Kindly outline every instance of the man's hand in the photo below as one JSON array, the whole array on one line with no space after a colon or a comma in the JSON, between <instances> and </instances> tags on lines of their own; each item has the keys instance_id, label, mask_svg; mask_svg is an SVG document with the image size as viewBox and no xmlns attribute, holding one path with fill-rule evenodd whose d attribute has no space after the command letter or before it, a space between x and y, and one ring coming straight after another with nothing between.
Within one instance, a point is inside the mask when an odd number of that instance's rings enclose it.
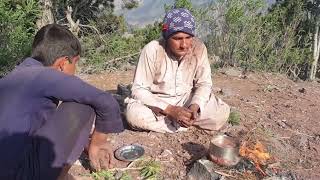
<instances>
[{"instance_id":1,"label":"man's hand","mask_svg":"<svg viewBox=\"0 0 320 180\"><path fill-rule=\"evenodd\" d=\"M192 111L191 111L187 108L178 106L174 106L170 105L164 110L164 114L168 116L169 118L174 120L184 127L188 127L192 125L194 121L190 118L192 118Z\"/></svg>"},{"instance_id":2,"label":"man's hand","mask_svg":"<svg viewBox=\"0 0 320 180\"><path fill-rule=\"evenodd\" d=\"M98 171L102 169L107 169L112 168L113 160L113 151L110 144L108 143L107 138L107 134L102 133L98 132L95 130L92 135L88 153L90 161L90 164L94 170Z\"/></svg>"},{"instance_id":3,"label":"man's hand","mask_svg":"<svg viewBox=\"0 0 320 180\"><path fill-rule=\"evenodd\" d=\"M199 112L200 108L198 104L191 104L188 109L192 112L192 117L191 118L192 120L196 120L199 116Z\"/></svg>"}]
</instances>

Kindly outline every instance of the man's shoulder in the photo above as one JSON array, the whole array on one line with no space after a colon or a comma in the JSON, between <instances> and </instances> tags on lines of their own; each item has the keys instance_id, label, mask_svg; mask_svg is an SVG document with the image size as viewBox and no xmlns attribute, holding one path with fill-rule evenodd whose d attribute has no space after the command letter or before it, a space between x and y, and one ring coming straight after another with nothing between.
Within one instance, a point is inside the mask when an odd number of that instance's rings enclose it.
<instances>
[{"instance_id":1,"label":"man's shoulder","mask_svg":"<svg viewBox=\"0 0 320 180\"><path fill-rule=\"evenodd\" d=\"M56 80L62 81L60 80L67 81L73 81L75 80L80 81L78 80L83 81L80 78L74 75L69 75L62 72L54 69L52 68L44 68L39 74L37 80L48 81L58 81Z\"/></svg>"},{"instance_id":2,"label":"man's shoulder","mask_svg":"<svg viewBox=\"0 0 320 180\"><path fill-rule=\"evenodd\" d=\"M199 58L204 54L202 53L206 53L206 47L204 43L198 38L194 38L193 42L192 53L193 55L199 57Z\"/></svg>"},{"instance_id":3,"label":"man's shoulder","mask_svg":"<svg viewBox=\"0 0 320 180\"><path fill-rule=\"evenodd\" d=\"M194 40L193 45L195 49L197 49L201 48L201 49L205 48L205 45L202 40L196 37L194 37Z\"/></svg>"}]
</instances>

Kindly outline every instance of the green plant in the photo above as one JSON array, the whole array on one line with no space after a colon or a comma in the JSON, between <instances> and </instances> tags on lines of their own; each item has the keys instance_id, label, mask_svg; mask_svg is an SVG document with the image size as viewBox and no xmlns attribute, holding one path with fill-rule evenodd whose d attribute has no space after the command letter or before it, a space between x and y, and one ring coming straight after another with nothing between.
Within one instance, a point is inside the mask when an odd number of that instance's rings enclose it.
<instances>
[{"instance_id":1,"label":"green plant","mask_svg":"<svg viewBox=\"0 0 320 180\"><path fill-rule=\"evenodd\" d=\"M107 34L98 38L94 35L88 36L82 38L82 43L84 48L83 56L85 60L81 63L85 72L98 72L103 70L107 70L111 71L120 69L124 64L135 64L138 55L140 50L143 46L142 41L143 43L143 36L125 37L121 36L117 33L113 33L111 34Z\"/></svg>"},{"instance_id":2,"label":"green plant","mask_svg":"<svg viewBox=\"0 0 320 180\"><path fill-rule=\"evenodd\" d=\"M112 10L108 10L110 11L106 11L101 15L93 20L90 21L90 25L96 27L98 27L97 28L101 34L111 34L116 32L120 34L124 33L126 30L126 28L124 16L118 16L114 15Z\"/></svg>"},{"instance_id":3,"label":"green plant","mask_svg":"<svg viewBox=\"0 0 320 180\"><path fill-rule=\"evenodd\" d=\"M120 32L117 31L99 36L95 34L89 34L82 38L81 41L83 48L83 53L82 57L86 60L82 62L84 72L98 72L104 70L112 71L113 70L118 70L126 64L136 64L140 50L148 43L153 40L160 38L161 32L160 23L157 22L152 25L149 25L143 28L134 30L129 36L125 36Z\"/></svg>"},{"instance_id":4,"label":"green plant","mask_svg":"<svg viewBox=\"0 0 320 180\"><path fill-rule=\"evenodd\" d=\"M122 175L120 179L121 180L132 180L132 177L128 174L129 173L125 171Z\"/></svg>"},{"instance_id":5,"label":"green plant","mask_svg":"<svg viewBox=\"0 0 320 180\"><path fill-rule=\"evenodd\" d=\"M129 175L128 171L131 170L139 170L140 174L143 179L153 180L158 179L160 175L161 167L159 162L151 159L145 159L141 158L139 159L134 161L131 165L134 163L134 167L129 167L121 169L116 168L114 169L104 170L96 172L91 173L89 176L93 177L96 180L113 180L117 179L124 180L130 180L133 178ZM117 171L122 171L119 173L123 172L120 178L116 178Z\"/></svg>"},{"instance_id":6,"label":"green plant","mask_svg":"<svg viewBox=\"0 0 320 180\"><path fill-rule=\"evenodd\" d=\"M10 0L1 0L0 3L0 67L0 77L4 75L9 71L24 57L30 54L31 48L32 39L36 29L35 23L37 18L40 13L37 0L24 0L20 1Z\"/></svg>"},{"instance_id":7,"label":"green plant","mask_svg":"<svg viewBox=\"0 0 320 180\"><path fill-rule=\"evenodd\" d=\"M208 26L212 27L209 34L205 39L205 43L207 47L209 54L214 54L220 57L223 63L222 66L240 66L247 70L258 70L283 73L287 74L291 77L296 78L303 76L306 72L308 65L312 59L310 35L307 35L308 30L305 21L307 12L304 0L290 1L286 0L282 1L277 1L274 6L268 9L265 0L220 0L209 6L207 11L203 14L200 20L206 21Z\"/></svg>"},{"instance_id":8,"label":"green plant","mask_svg":"<svg viewBox=\"0 0 320 180\"><path fill-rule=\"evenodd\" d=\"M151 25L147 25L146 27L139 29L134 30L134 35L142 38L143 40L142 44L146 44L153 40L158 39L160 38L161 34L161 29L162 23L160 22L155 22L155 23Z\"/></svg>"},{"instance_id":9,"label":"green plant","mask_svg":"<svg viewBox=\"0 0 320 180\"><path fill-rule=\"evenodd\" d=\"M173 5L169 5L165 4L164 7L165 11L167 11L174 8L185 8L192 12L194 11L194 9L190 0L175 0L174 4Z\"/></svg>"},{"instance_id":10,"label":"green plant","mask_svg":"<svg viewBox=\"0 0 320 180\"><path fill-rule=\"evenodd\" d=\"M231 111L231 112L228 119L228 123L230 123L232 125L239 125L240 123L240 114L236 111Z\"/></svg>"},{"instance_id":11,"label":"green plant","mask_svg":"<svg viewBox=\"0 0 320 180\"><path fill-rule=\"evenodd\" d=\"M101 170L103 171L94 172L90 175L96 180L115 180L114 175L113 177L113 172L111 171L105 170Z\"/></svg>"},{"instance_id":12,"label":"green plant","mask_svg":"<svg viewBox=\"0 0 320 180\"><path fill-rule=\"evenodd\" d=\"M221 66L221 62L213 62L215 63L211 63L210 65L212 73L218 72L217 71Z\"/></svg>"},{"instance_id":13,"label":"green plant","mask_svg":"<svg viewBox=\"0 0 320 180\"><path fill-rule=\"evenodd\" d=\"M140 175L141 175L143 179L150 179L148 180L157 179L159 177L161 169L160 163L154 160L143 161L143 166L141 170L140 171Z\"/></svg>"}]
</instances>

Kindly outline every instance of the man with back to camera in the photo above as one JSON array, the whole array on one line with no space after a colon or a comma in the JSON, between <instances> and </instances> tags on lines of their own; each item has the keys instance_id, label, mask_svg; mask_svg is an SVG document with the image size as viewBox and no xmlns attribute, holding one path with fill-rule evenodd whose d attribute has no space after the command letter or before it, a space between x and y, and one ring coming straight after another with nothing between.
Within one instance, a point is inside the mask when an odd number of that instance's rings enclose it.
<instances>
[{"instance_id":1,"label":"man with back to camera","mask_svg":"<svg viewBox=\"0 0 320 180\"><path fill-rule=\"evenodd\" d=\"M111 166L113 158L113 152L107 138L107 133L117 133L123 131L123 126L120 114L119 106L111 94L102 91L86 83L75 76L76 63L80 60L81 47L79 41L68 29L56 24L50 24L40 29L35 36L32 47L32 56L26 59L11 72L0 81L0 179L20 179L41 180L66 179L69 168L79 157L89 139L90 131L95 118L95 126L88 149L88 153L91 164L95 170L106 169Z\"/></svg>"},{"instance_id":2,"label":"man with back to camera","mask_svg":"<svg viewBox=\"0 0 320 180\"><path fill-rule=\"evenodd\" d=\"M204 44L200 40L195 37L195 21L193 16L187 9L177 8L167 12L164 18L162 32L163 39L157 40L153 40L144 47L141 53L135 74L132 89L132 98L125 99L127 104L126 113L126 117L128 122L133 128L143 130L149 130L164 133L168 132L171 133L184 130L188 127L193 126L203 129L210 130L218 130L224 125L228 118L230 111L229 106L220 99L215 97L212 90L211 70L207 55L207 50Z\"/></svg>"}]
</instances>

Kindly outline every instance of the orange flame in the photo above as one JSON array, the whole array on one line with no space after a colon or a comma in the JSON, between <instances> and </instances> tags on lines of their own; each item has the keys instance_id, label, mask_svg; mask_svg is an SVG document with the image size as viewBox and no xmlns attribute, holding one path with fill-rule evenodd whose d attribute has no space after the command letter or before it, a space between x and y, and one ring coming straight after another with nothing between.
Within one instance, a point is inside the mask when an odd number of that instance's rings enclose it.
<instances>
[{"instance_id":1,"label":"orange flame","mask_svg":"<svg viewBox=\"0 0 320 180\"><path fill-rule=\"evenodd\" d=\"M245 157L254 162L256 168L265 176L267 174L261 169L261 165L266 165L267 159L268 161L271 157L269 153L265 152L265 148L262 144L261 142L257 141L257 143L255 144L253 149L250 149L246 146L246 142L244 142L241 146L239 150L239 154L243 157Z\"/></svg>"}]
</instances>

